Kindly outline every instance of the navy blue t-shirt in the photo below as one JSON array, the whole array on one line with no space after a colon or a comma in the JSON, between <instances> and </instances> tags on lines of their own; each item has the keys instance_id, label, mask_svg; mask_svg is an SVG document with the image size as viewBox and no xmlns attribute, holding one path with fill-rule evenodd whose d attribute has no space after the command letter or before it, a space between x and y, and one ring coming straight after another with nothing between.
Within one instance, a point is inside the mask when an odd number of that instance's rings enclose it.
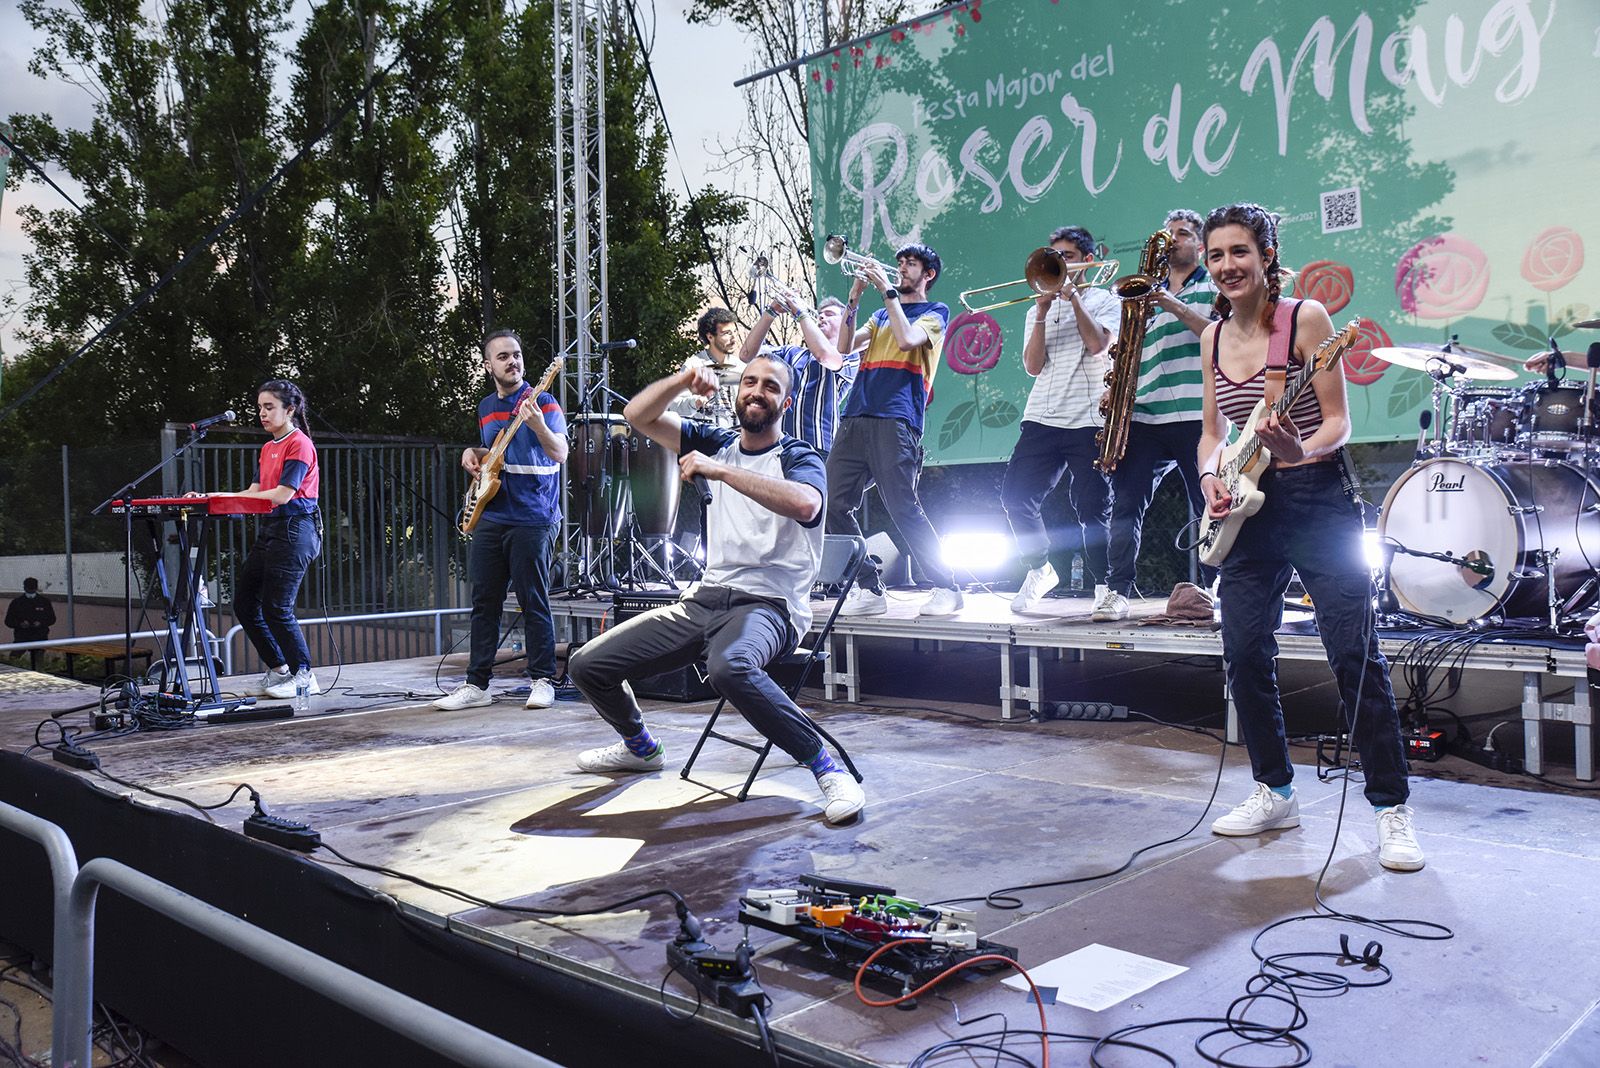
<instances>
[{"instance_id":1,"label":"navy blue t-shirt","mask_svg":"<svg viewBox=\"0 0 1600 1068\"><path fill-rule=\"evenodd\" d=\"M523 425L506 450L500 489L485 508L484 519L506 525L529 526L555 525L561 520L560 485L560 466L546 454L531 426ZM493 393L480 402L478 416L481 444L487 448L515 416L515 409L533 387L526 385L508 399ZM559 403L549 393L540 393L537 398L546 425L556 435L566 435L566 425Z\"/></svg>"}]
</instances>

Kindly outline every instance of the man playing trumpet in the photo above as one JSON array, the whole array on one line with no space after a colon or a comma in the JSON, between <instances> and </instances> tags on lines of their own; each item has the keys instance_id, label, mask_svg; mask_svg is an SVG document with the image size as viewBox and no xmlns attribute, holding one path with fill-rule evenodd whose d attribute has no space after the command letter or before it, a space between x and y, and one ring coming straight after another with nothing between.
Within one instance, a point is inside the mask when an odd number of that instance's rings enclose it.
<instances>
[{"instance_id":1,"label":"man playing trumpet","mask_svg":"<svg viewBox=\"0 0 1600 1068\"><path fill-rule=\"evenodd\" d=\"M1068 496L1080 530L1086 571L1097 585L1106 582L1111 503L1109 482L1093 465L1099 450L1094 437L1101 421L1097 407L1109 366L1106 351L1119 324L1120 302L1103 288L1079 289L1080 272L1068 271L1060 291L1039 295L1025 315L1023 365L1034 382L1025 408L1020 435L1009 460L1002 485L1002 502L1027 573L1012 605L1014 612L1032 609L1060 581L1048 555L1071 552L1074 539L1064 538L1066 530L1046 530L1041 513L1042 503L1066 475ZM1095 240L1085 228L1067 225L1051 233L1050 245L1068 265L1094 262Z\"/></svg>"}]
</instances>

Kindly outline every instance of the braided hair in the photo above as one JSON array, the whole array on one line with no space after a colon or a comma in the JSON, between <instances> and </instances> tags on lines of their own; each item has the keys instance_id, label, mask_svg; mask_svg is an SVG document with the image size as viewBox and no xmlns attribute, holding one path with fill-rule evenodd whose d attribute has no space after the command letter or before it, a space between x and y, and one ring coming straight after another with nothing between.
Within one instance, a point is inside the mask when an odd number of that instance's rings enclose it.
<instances>
[{"instance_id":1,"label":"braided hair","mask_svg":"<svg viewBox=\"0 0 1600 1068\"><path fill-rule=\"evenodd\" d=\"M1289 273L1282 265L1278 231L1279 215L1264 208L1258 204L1246 202L1226 205L1213 209L1204 221L1204 231L1208 236L1221 226L1236 225L1252 232L1258 250L1265 258L1269 249L1273 252L1265 264L1267 298L1263 310L1263 325L1271 328L1276 305L1282 294L1283 284ZM1219 318L1226 319L1231 315L1231 302L1219 292L1213 304Z\"/></svg>"},{"instance_id":2,"label":"braided hair","mask_svg":"<svg viewBox=\"0 0 1600 1068\"><path fill-rule=\"evenodd\" d=\"M272 379L262 384L256 393L272 393L283 407L289 411L293 425L309 437L309 426L307 421L308 407L305 394L295 383L286 379Z\"/></svg>"}]
</instances>

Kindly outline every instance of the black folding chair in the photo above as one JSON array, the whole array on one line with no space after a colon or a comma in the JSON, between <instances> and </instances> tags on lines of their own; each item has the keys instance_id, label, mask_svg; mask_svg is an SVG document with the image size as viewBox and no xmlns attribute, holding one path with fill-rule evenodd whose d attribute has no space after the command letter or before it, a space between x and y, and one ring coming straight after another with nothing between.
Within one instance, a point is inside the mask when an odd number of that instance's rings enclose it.
<instances>
[{"instance_id":1,"label":"black folding chair","mask_svg":"<svg viewBox=\"0 0 1600 1068\"><path fill-rule=\"evenodd\" d=\"M797 679L784 691L796 700L816 666L828 660L828 640L846 598L853 586L867 552L866 541L858 536L825 534L823 555L814 584L838 588L838 598L822 627L810 641L809 649L803 645L769 663L766 668L798 668ZM773 747L772 740L749 741L717 731L715 726L728 700L722 698L715 707L699 739L680 773L681 777L719 793L728 794L727 790L690 778L691 769L708 739L715 738L755 753L756 760L736 797L739 802L745 800L757 776ZM863 781L863 777L842 745L808 716L808 720L834 751L857 782Z\"/></svg>"}]
</instances>

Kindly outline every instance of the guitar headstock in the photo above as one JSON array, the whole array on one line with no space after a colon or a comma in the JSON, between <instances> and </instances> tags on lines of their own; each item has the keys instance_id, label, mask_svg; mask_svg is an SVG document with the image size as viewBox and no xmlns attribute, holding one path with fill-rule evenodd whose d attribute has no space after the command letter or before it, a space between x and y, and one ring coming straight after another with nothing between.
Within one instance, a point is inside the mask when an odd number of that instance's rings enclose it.
<instances>
[{"instance_id":1,"label":"guitar headstock","mask_svg":"<svg viewBox=\"0 0 1600 1068\"><path fill-rule=\"evenodd\" d=\"M1320 347L1311 360L1313 373L1322 371L1338 362L1356 343L1360 337L1359 320L1351 320L1344 328L1329 337Z\"/></svg>"},{"instance_id":2,"label":"guitar headstock","mask_svg":"<svg viewBox=\"0 0 1600 1068\"><path fill-rule=\"evenodd\" d=\"M542 373L537 383L532 389L536 397L539 393L547 392L560 372L563 364L563 358L559 355L551 360Z\"/></svg>"}]
</instances>

